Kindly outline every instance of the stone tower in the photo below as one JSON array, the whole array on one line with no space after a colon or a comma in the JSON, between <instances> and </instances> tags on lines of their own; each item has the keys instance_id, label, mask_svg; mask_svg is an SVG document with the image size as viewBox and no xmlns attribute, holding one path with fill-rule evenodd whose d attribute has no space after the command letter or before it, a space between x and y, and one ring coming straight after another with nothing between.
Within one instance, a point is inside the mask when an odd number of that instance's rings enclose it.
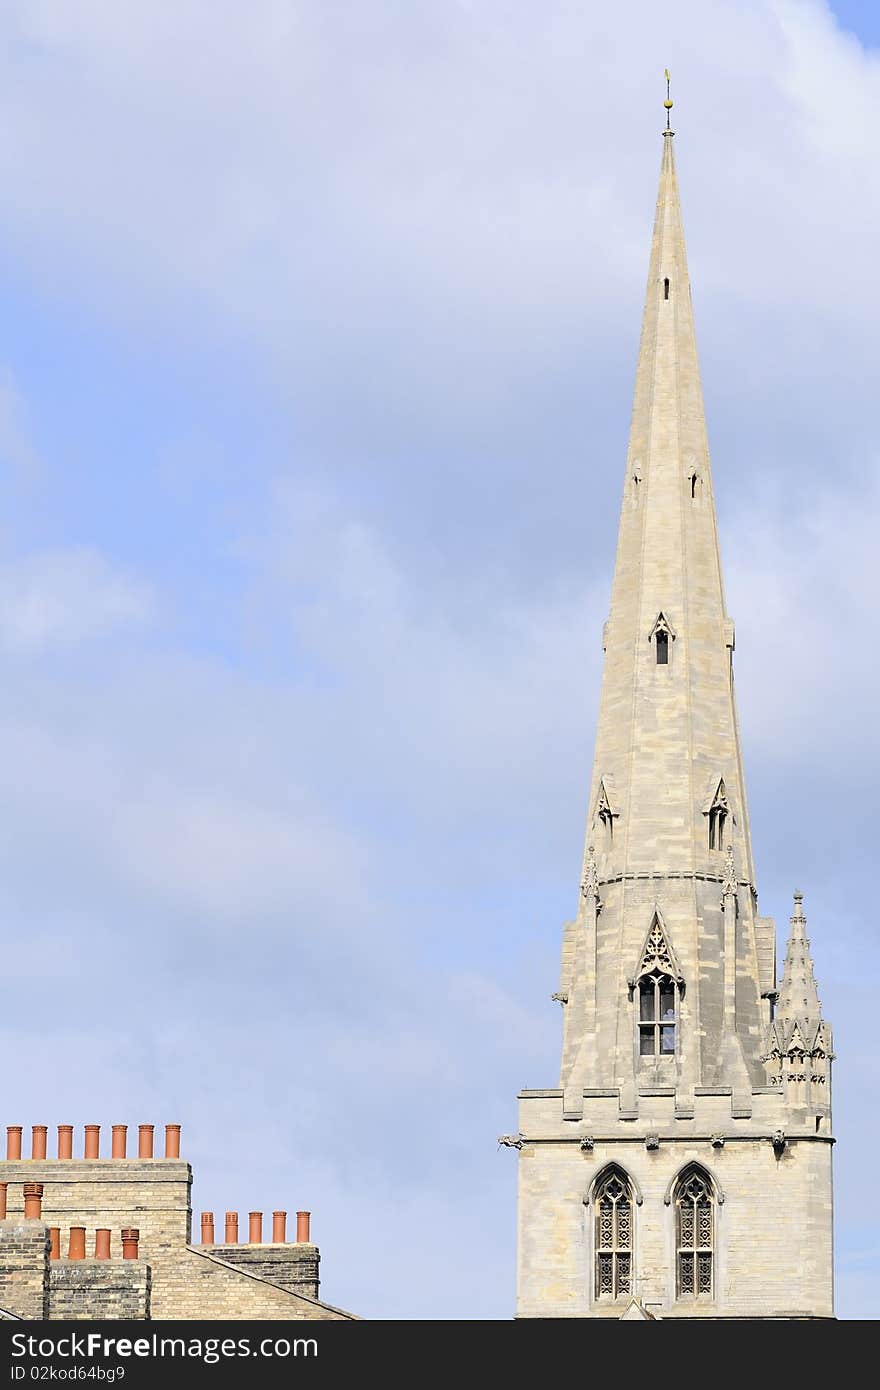
<instances>
[{"instance_id":1,"label":"stone tower","mask_svg":"<svg viewBox=\"0 0 880 1390\"><path fill-rule=\"evenodd\" d=\"M504 1140L519 1149L518 1315L522 1317L832 1317L831 1032L822 1019L799 893L777 1002L774 921L759 914L733 680L734 629L725 607L713 493L671 130L666 130L638 361L610 614L603 635L605 661L577 916L564 927L560 999L564 1021L560 1086L521 1093L519 1133Z\"/></svg>"}]
</instances>

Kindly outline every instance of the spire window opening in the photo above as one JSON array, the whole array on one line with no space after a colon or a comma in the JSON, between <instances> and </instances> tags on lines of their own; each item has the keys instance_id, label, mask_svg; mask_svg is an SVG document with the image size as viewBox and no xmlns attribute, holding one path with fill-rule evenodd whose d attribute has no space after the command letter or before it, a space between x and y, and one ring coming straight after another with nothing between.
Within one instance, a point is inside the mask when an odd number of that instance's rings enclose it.
<instances>
[{"instance_id":1,"label":"spire window opening","mask_svg":"<svg viewBox=\"0 0 880 1390\"><path fill-rule=\"evenodd\" d=\"M680 998L684 987L684 982L658 911L655 911L642 951L637 971L628 983L635 1008L636 1047L639 1059L652 1059L655 1067L659 1067L661 1058L674 1059L677 1051Z\"/></svg>"},{"instance_id":2,"label":"spire window opening","mask_svg":"<svg viewBox=\"0 0 880 1390\"><path fill-rule=\"evenodd\" d=\"M730 816L730 809L725 787L723 781L720 781L708 811L708 846L710 850L722 851L726 848L725 833Z\"/></svg>"},{"instance_id":3,"label":"spire window opening","mask_svg":"<svg viewBox=\"0 0 880 1390\"><path fill-rule=\"evenodd\" d=\"M656 665L670 666L670 640L675 641L675 633L666 615L661 610L648 636L649 641L654 643Z\"/></svg>"},{"instance_id":4,"label":"spire window opening","mask_svg":"<svg viewBox=\"0 0 880 1390\"><path fill-rule=\"evenodd\" d=\"M610 849L613 843L614 825L614 818L618 813L612 805L603 778L600 782L596 808L596 817L602 828L602 837L605 849Z\"/></svg>"},{"instance_id":5,"label":"spire window opening","mask_svg":"<svg viewBox=\"0 0 880 1390\"><path fill-rule=\"evenodd\" d=\"M692 500L696 499L698 482L699 480L698 475L695 471L690 477L691 495Z\"/></svg>"},{"instance_id":6,"label":"spire window opening","mask_svg":"<svg viewBox=\"0 0 880 1390\"><path fill-rule=\"evenodd\" d=\"M675 1052L675 1037L677 1018L676 984L672 978L658 971L639 980L639 1054L643 1057L673 1056Z\"/></svg>"},{"instance_id":7,"label":"spire window opening","mask_svg":"<svg viewBox=\"0 0 880 1390\"><path fill-rule=\"evenodd\" d=\"M670 281L667 276L664 280L664 300L668 301L669 297L670 285Z\"/></svg>"},{"instance_id":8,"label":"spire window opening","mask_svg":"<svg viewBox=\"0 0 880 1390\"><path fill-rule=\"evenodd\" d=\"M709 815L709 848L720 850L724 848L724 832L728 813L722 808L714 806Z\"/></svg>"}]
</instances>

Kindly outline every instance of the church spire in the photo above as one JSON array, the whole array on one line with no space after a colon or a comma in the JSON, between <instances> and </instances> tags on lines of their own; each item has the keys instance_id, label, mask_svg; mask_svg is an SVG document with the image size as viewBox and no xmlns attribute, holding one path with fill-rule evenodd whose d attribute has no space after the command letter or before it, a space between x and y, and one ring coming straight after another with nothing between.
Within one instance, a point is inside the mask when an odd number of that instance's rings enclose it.
<instances>
[{"instance_id":1,"label":"church spire","mask_svg":"<svg viewBox=\"0 0 880 1390\"><path fill-rule=\"evenodd\" d=\"M565 935L562 994L566 995L562 1077L564 1087L610 1085L609 1059L612 1055L615 1084L726 1085L745 1096L749 1081L761 1081L760 1040L769 1019L768 998L775 986L773 924L757 916L754 869L733 682L733 625L726 611L700 374L672 130L663 130L661 164L639 350L609 617L604 630L605 659L585 843L593 850L595 890L581 896L578 920ZM667 1052L646 1062L637 1048L649 1046L633 1026L632 973L655 910L661 914L669 946L682 963L683 981L675 1003L678 1032L661 1035Z\"/></svg>"},{"instance_id":2,"label":"church spire","mask_svg":"<svg viewBox=\"0 0 880 1390\"><path fill-rule=\"evenodd\" d=\"M671 123L666 121L608 620L603 628L604 666L576 917L564 929L560 987L564 1034L560 1085L521 1092L517 1134L504 1137L519 1152L518 1317L632 1318L636 1296L648 1313L675 1318L804 1318L833 1316L831 1164L831 1033L821 1017L800 895L796 899L777 1019L775 924L759 914L733 680L734 629L726 610Z\"/></svg>"}]
</instances>

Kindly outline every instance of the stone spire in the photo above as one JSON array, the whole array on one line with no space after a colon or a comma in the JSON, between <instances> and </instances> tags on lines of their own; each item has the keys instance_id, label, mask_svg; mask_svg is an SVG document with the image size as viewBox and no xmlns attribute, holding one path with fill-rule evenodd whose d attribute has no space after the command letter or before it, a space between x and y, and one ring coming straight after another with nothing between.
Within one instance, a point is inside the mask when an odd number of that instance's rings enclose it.
<instances>
[{"instance_id":1,"label":"stone spire","mask_svg":"<svg viewBox=\"0 0 880 1390\"><path fill-rule=\"evenodd\" d=\"M744 1093L749 1079L761 1081L760 1044L770 1013L765 1001L776 985L773 922L757 917L752 852L733 683L733 625L726 610L685 243L671 129L665 132L639 351L610 612L604 631L605 662L587 824L590 884L564 940L562 993L567 994L562 1073L563 1086L625 1084L635 1078L671 1085L669 1056L650 1067L633 1057L633 979L637 977L640 950L655 911L683 972L675 1057L676 1082L687 1090L695 1085L726 1084Z\"/></svg>"},{"instance_id":2,"label":"stone spire","mask_svg":"<svg viewBox=\"0 0 880 1390\"><path fill-rule=\"evenodd\" d=\"M597 853L604 846L604 867L641 872L721 868L727 842L734 846L739 878L754 882L731 672L733 629L725 608L712 483L683 229L671 131L664 134L662 164L640 346L610 616L605 635L606 658L592 788L594 804L604 795L618 801L613 848L597 835ZM708 820L716 798L720 809L717 843L709 848Z\"/></svg>"}]
</instances>

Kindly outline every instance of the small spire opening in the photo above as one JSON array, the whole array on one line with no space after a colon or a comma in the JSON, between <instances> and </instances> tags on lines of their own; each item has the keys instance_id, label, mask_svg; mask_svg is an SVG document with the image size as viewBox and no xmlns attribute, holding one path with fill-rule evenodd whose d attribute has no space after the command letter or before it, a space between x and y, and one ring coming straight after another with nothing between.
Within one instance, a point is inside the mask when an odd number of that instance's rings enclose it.
<instances>
[{"instance_id":1,"label":"small spire opening","mask_svg":"<svg viewBox=\"0 0 880 1390\"><path fill-rule=\"evenodd\" d=\"M668 634L662 631L658 631L655 638L656 648L656 663L659 665L668 665Z\"/></svg>"},{"instance_id":2,"label":"small spire opening","mask_svg":"<svg viewBox=\"0 0 880 1390\"><path fill-rule=\"evenodd\" d=\"M725 830L728 824L730 813L730 808L723 779L719 783L708 814L708 846L710 850L723 850L725 846Z\"/></svg>"},{"instance_id":3,"label":"small spire opening","mask_svg":"<svg viewBox=\"0 0 880 1390\"><path fill-rule=\"evenodd\" d=\"M665 277L663 282L664 286L664 300L669 300L670 282L668 277Z\"/></svg>"}]
</instances>

